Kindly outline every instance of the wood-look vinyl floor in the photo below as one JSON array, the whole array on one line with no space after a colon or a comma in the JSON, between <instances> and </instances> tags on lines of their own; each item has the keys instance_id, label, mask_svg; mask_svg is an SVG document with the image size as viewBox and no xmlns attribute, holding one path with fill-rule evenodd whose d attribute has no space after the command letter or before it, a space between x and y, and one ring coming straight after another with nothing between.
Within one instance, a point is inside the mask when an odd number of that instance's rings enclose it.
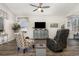
<instances>
[{"instance_id":1,"label":"wood-look vinyl floor","mask_svg":"<svg viewBox=\"0 0 79 59\"><path fill-rule=\"evenodd\" d=\"M23 51L17 52L16 47L16 41L14 40L12 41L11 42L0 45L0 56L35 56L35 49L32 49L30 50L24 54L21 52ZM46 49L46 56L79 56L79 40L68 40L68 45L66 49L62 52L58 52L58 53L53 52L47 48Z\"/></svg>"}]
</instances>

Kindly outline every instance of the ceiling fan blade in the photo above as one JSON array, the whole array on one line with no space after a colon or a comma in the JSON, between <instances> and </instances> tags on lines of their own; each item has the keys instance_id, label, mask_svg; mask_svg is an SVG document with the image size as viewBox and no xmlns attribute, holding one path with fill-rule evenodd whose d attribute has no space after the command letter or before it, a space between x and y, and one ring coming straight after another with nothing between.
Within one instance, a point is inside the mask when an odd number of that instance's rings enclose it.
<instances>
[{"instance_id":1,"label":"ceiling fan blade","mask_svg":"<svg viewBox=\"0 0 79 59\"><path fill-rule=\"evenodd\" d=\"M38 7L38 6L30 4L30 5L34 7Z\"/></svg>"},{"instance_id":2,"label":"ceiling fan blade","mask_svg":"<svg viewBox=\"0 0 79 59\"><path fill-rule=\"evenodd\" d=\"M50 8L50 6L42 6L44 7L40 7L43 8Z\"/></svg>"},{"instance_id":3,"label":"ceiling fan blade","mask_svg":"<svg viewBox=\"0 0 79 59\"><path fill-rule=\"evenodd\" d=\"M39 8L32 10L34 11L39 10L37 9Z\"/></svg>"}]
</instances>

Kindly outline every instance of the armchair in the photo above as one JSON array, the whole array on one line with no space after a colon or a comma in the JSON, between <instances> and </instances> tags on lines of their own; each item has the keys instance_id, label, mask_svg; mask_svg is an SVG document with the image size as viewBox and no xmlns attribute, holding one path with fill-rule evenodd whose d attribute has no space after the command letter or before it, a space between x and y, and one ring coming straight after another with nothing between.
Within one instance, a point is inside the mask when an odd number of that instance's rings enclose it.
<instances>
[{"instance_id":1,"label":"armchair","mask_svg":"<svg viewBox=\"0 0 79 59\"><path fill-rule=\"evenodd\" d=\"M52 39L48 39L47 42L47 47L51 50L57 52L63 51L63 49L67 47L67 39L69 32L69 30L67 29L60 29L62 30L58 30L54 39L50 40Z\"/></svg>"},{"instance_id":2,"label":"armchair","mask_svg":"<svg viewBox=\"0 0 79 59\"><path fill-rule=\"evenodd\" d=\"M34 40L33 40L28 37L24 37L24 34L25 33L21 32L17 34L16 37L17 48L18 52L21 48L22 49L24 54L25 52L28 48L30 48L34 47Z\"/></svg>"}]
</instances>

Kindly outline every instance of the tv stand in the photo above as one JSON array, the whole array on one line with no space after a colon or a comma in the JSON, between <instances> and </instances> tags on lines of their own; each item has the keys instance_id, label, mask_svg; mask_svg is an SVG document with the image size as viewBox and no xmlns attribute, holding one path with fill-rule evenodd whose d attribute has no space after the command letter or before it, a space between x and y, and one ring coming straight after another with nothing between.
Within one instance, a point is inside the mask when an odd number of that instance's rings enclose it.
<instances>
[{"instance_id":1,"label":"tv stand","mask_svg":"<svg viewBox=\"0 0 79 59\"><path fill-rule=\"evenodd\" d=\"M47 29L36 29L36 27L33 31L33 38L36 39L45 39L49 38L48 31Z\"/></svg>"}]
</instances>

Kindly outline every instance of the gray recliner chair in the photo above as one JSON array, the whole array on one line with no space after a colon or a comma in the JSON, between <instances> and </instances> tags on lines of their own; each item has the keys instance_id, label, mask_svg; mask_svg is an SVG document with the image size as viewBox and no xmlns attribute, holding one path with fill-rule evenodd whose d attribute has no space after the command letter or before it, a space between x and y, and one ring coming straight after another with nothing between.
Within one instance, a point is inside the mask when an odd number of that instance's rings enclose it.
<instances>
[{"instance_id":1,"label":"gray recliner chair","mask_svg":"<svg viewBox=\"0 0 79 59\"><path fill-rule=\"evenodd\" d=\"M47 47L51 50L55 52L59 52L65 50L63 49L67 47L67 38L69 33L69 29L60 29L62 30L58 30L54 39L48 39L47 42Z\"/></svg>"}]
</instances>

